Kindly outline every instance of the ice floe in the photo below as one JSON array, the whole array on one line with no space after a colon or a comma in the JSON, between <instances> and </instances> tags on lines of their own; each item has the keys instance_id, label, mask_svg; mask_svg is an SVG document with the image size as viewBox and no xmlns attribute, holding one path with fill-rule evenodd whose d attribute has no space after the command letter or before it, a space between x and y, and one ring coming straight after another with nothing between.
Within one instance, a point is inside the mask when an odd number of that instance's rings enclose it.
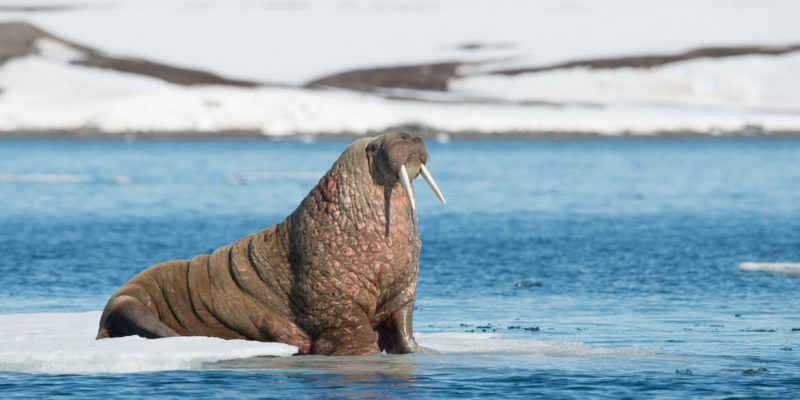
<instances>
[{"instance_id":1,"label":"ice floe","mask_svg":"<svg viewBox=\"0 0 800 400\"><path fill-rule=\"evenodd\" d=\"M800 275L800 263L776 263L754 262L744 262L739 265L740 270L757 271L761 271L776 272L791 275Z\"/></svg>"},{"instance_id":2,"label":"ice floe","mask_svg":"<svg viewBox=\"0 0 800 400\"><path fill-rule=\"evenodd\" d=\"M0 371L13 372L67 374L126 373L152 371L201 369L209 363L263 356L287 357L295 353L296 347L284 344L202 337L181 337L152 340L136 337L95 340L100 311L78 313L0 314ZM441 332L437 333L415 333L416 338L421 345L446 353L477 353L510 354L539 357L593 357L616 356L645 356L654 354L653 350L633 348L615 348L593 347L580 342L519 339L507 339L498 334ZM223 364L214 364L213 369Z\"/></svg>"}]
</instances>

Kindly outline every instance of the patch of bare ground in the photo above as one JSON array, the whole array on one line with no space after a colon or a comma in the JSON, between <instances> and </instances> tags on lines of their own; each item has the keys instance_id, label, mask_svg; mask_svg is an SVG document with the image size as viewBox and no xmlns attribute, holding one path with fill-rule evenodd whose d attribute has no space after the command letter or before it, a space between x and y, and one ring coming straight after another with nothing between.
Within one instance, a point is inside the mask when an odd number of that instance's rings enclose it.
<instances>
[{"instance_id":1,"label":"patch of bare ground","mask_svg":"<svg viewBox=\"0 0 800 400\"><path fill-rule=\"evenodd\" d=\"M315 88L332 87L367 92L373 92L380 88L396 88L433 91L448 91L448 80L458 75L456 70L463 63L457 62L443 62L438 63L388 67L353 70L324 77L305 84L304 88Z\"/></svg>"},{"instance_id":2,"label":"patch of bare ground","mask_svg":"<svg viewBox=\"0 0 800 400\"><path fill-rule=\"evenodd\" d=\"M454 96L438 98L423 96L417 94L377 91L376 93L387 99L392 100L415 102L420 102L438 104L485 104L515 106L530 106L559 108L567 106L566 104L549 101L537 100L509 100L500 98L469 96ZM604 106L600 103L580 102L570 103L571 106L590 108L601 108Z\"/></svg>"},{"instance_id":3,"label":"patch of bare ground","mask_svg":"<svg viewBox=\"0 0 800 400\"><path fill-rule=\"evenodd\" d=\"M86 54L85 58L70 62L73 64L113 70L147 76L163 80L168 82L186 86L199 85L222 85L244 87L256 87L262 85L252 81L228 79L205 71L169 66L140 59L112 57L93 52Z\"/></svg>"},{"instance_id":4,"label":"patch of bare ground","mask_svg":"<svg viewBox=\"0 0 800 400\"><path fill-rule=\"evenodd\" d=\"M578 60L574 61L538 67L523 68L499 70L491 72L491 74L508 75L516 75L524 73L533 73L561 69L577 68L602 69L610 69L627 67L634 68L650 68L672 63L702 58L720 58L749 55L780 55L800 50L800 45L791 45L787 46L749 46L727 47L713 47L701 48L681 53L669 55L652 55L606 58Z\"/></svg>"},{"instance_id":5,"label":"patch of bare ground","mask_svg":"<svg viewBox=\"0 0 800 400\"><path fill-rule=\"evenodd\" d=\"M488 43L478 41L474 42L467 42L457 45L456 48L463 51L491 50L502 49L509 49L514 47L513 43L508 42Z\"/></svg>"},{"instance_id":6,"label":"patch of bare ground","mask_svg":"<svg viewBox=\"0 0 800 400\"><path fill-rule=\"evenodd\" d=\"M261 86L261 83L251 81L230 79L204 71L194 69L175 67L141 59L110 56L89 47L77 44L57 37L26 22L8 22L0 24L0 65L14 58L40 53L36 45L36 41L43 38L51 39L79 51L83 56L79 59L71 61L72 64L142 75L181 85L223 85L243 87L252 87Z\"/></svg>"},{"instance_id":7,"label":"patch of bare ground","mask_svg":"<svg viewBox=\"0 0 800 400\"><path fill-rule=\"evenodd\" d=\"M72 10L79 7L74 5L0 5L0 12L24 12L28 13L35 12L50 12L67 11Z\"/></svg>"},{"instance_id":8,"label":"patch of bare ground","mask_svg":"<svg viewBox=\"0 0 800 400\"><path fill-rule=\"evenodd\" d=\"M53 36L27 23L19 22L10 22L6 23L0 23L0 65L13 58L22 57L32 54L36 54L38 50L35 46L35 41L41 38L48 38L55 39Z\"/></svg>"},{"instance_id":9,"label":"patch of bare ground","mask_svg":"<svg viewBox=\"0 0 800 400\"><path fill-rule=\"evenodd\" d=\"M458 68L466 63L452 61L447 62L400 66L358 69L339 73L320 78L305 84L305 88L320 88L329 87L366 92L379 92L383 89L405 89L438 92L448 92L448 83L451 79L459 77ZM719 58L750 55L780 55L800 50L800 44L787 46L755 46L713 47L701 48L677 54L659 55L649 55L579 60L544 66L497 70L488 73L498 75L514 75L572 68L610 69L627 67L638 68L650 68L677 62L701 58ZM382 96L394 99L433 102L446 102L450 100L443 99L438 101L434 98L388 92L383 91ZM462 45L469 49L481 48L483 44L470 43ZM472 99L466 102L492 102L485 99ZM550 103L532 102L532 105L555 105Z\"/></svg>"}]
</instances>

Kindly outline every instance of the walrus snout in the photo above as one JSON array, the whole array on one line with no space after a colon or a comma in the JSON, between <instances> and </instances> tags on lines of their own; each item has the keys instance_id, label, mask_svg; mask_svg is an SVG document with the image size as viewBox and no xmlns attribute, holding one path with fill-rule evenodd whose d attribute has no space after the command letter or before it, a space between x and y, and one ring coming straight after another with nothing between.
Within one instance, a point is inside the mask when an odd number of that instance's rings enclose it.
<instances>
[{"instance_id":1,"label":"walrus snout","mask_svg":"<svg viewBox=\"0 0 800 400\"><path fill-rule=\"evenodd\" d=\"M399 181L408 196L411 209L415 211L415 201L411 181L421 174L422 176L443 204L445 204L444 198L435 181L425 165L428 160L428 151L423 139L403 132L393 132L375 138L367 147L367 152L371 153L373 162L373 174L376 181L380 184L391 187Z\"/></svg>"},{"instance_id":2,"label":"walrus snout","mask_svg":"<svg viewBox=\"0 0 800 400\"><path fill-rule=\"evenodd\" d=\"M367 147L367 151L373 153L375 161L377 161L380 177L390 183L397 182L401 167L405 166L412 180L419 174L420 166L428 161L428 151L422 138L416 137L403 132L394 132L379 136L372 141Z\"/></svg>"}]
</instances>

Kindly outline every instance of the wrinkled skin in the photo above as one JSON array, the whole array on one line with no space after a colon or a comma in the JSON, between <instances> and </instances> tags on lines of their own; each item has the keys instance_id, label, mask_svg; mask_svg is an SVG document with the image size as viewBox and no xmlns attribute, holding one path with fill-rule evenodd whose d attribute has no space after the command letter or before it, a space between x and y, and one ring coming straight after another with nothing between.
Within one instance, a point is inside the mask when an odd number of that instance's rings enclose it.
<instances>
[{"instance_id":1,"label":"wrinkled skin","mask_svg":"<svg viewBox=\"0 0 800 400\"><path fill-rule=\"evenodd\" d=\"M427 150L422 139L402 133L391 133L375 138L361 139L350 145L293 213L279 224L220 248L210 255L199 255L190 260L171 261L155 265L138 274L113 295L102 314L97 338L137 335L150 338L174 336L202 336L282 342L297 346L299 354L354 355L378 353L410 353L420 350L412 335L412 316L417 283L420 242L415 212L409 207L409 200L398 179L398 170L404 164L412 180L419 174L420 164L427 162Z\"/></svg>"}]
</instances>

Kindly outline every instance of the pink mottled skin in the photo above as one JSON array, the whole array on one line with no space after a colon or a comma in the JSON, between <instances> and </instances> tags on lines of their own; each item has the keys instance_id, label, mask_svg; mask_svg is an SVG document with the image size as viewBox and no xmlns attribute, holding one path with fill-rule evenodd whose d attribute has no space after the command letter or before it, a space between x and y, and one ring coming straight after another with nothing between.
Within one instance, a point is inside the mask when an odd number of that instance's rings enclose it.
<instances>
[{"instance_id":1,"label":"pink mottled skin","mask_svg":"<svg viewBox=\"0 0 800 400\"><path fill-rule=\"evenodd\" d=\"M420 165L427 162L427 151L422 139L402 133L391 133L375 138L361 139L350 145L293 213L280 223L216 250L213 254L196 256L191 260L171 261L155 265L138 274L115 293L109 301L101 318L98 338L137 335L153 338L179 335L208 336L282 342L297 346L299 354L356 355L379 353L408 353L420 350L412 335L412 316L417 283L420 242L416 218L398 178L398 171L403 164L412 180L419 174Z\"/></svg>"}]
</instances>

